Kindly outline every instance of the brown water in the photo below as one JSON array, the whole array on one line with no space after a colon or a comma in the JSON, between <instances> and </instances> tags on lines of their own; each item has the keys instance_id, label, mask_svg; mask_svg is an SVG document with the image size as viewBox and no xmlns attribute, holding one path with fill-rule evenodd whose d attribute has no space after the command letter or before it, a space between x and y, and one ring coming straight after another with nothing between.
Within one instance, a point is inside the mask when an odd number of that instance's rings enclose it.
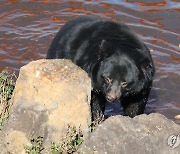
<instances>
[{"instance_id":1,"label":"brown water","mask_svg":"<svg viewBox=\"0 0 180 154\"><path fill-rule=\"evenodd\" d=\"M180 40L180 4L179 0L100 0L102 1L94 0L66 0L62 1L48 0L0 0L0 70L7 68L14 70L18 73L20 67L28 63L33 60L44 58L50 44L57 31L59 30L66 21L80 15L93 15L112 20L121 21L130 26L149 47L151 49L156 68L156 74L153 87L146 110L146 113L156 112L164 114L167 117L174 120L175 122L180 123L180 121L174 119L175 115L180 114L180 46L179 48ZM122 110L118 108L118 104L113 105L108 103L106 110L107 115L121 114Z\"/></svg>"}]
</instances>

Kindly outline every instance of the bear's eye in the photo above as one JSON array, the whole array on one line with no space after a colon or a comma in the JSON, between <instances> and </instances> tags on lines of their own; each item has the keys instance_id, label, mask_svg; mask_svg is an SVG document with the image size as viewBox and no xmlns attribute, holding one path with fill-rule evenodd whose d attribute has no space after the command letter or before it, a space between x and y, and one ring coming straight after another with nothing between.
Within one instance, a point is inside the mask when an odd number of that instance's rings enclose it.
<instances>
[{"instance_id":1,"label":"bear's eye","mask_svg":"<svg viewBox=\"0 0 180 154\"><path fill-rule=\"evenodd\" d=\"M121 82L121 87L124 88L127 86L127 82Z\"/></svg>"},{"instance_id":2,"label":"bear's eye","mask_svg":"<svg viewBox=\"0 0 180 154\"><path fill-rule=\"evenodd\" d=\"M108 85L109 84L112 82L112 78L111 80L108 76L107 78L106 76L105 81Z\"/></svg>"}]
</instances>

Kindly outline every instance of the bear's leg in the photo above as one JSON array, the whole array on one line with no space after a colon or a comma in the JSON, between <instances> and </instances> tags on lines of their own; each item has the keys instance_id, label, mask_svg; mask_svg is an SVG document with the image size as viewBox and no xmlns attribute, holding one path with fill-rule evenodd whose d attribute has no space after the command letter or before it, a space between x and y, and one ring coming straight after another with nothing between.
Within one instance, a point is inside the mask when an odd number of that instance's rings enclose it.
<instances>
[{"instance_id":1,"label":"bear's leg","mask_svg":"<svg viewBox=\"0 0 180 154\"><path fill-rule=\"evenodd\" d=\"M143 93L134 96L130 96L126 98L123 98L121 101L122 106L124 110L124 115L127 116L131 117L132 118L136 116L144 113L145 107L148 99L149 93L148 91L148 93L144 94L146 93L142 94Z\"/></svg>"},{"instance_id":2,"label":"bear's leg","mask_svg":"<svg viewBox=\"0 0 180 154\"><path fill-rule=\"evenodd\" d=\"M103 120L105 108L106 100L103 94L95 91L92 91L91 94L91 109L92 117L92 121L96 121L97 122Z\"/></svg>"}]
</instances>

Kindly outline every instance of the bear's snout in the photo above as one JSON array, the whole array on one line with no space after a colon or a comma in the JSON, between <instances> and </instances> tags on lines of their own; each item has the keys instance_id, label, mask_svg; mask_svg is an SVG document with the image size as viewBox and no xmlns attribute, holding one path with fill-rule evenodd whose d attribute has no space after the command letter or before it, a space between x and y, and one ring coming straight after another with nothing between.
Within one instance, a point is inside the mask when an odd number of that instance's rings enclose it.
<instances>
[{"instance_id":1,"label":"bear's snout","mask_svg":"<svg viewBox=\"0 0 180 154\"><path fill-rule=\"evenodd\" d=\"M117 101L120 97L121 95L120 88L116 87L117 86L113 86L107 90L106 95L106 99L108 102L112 102Z\"/></svg>"}]
</instances>

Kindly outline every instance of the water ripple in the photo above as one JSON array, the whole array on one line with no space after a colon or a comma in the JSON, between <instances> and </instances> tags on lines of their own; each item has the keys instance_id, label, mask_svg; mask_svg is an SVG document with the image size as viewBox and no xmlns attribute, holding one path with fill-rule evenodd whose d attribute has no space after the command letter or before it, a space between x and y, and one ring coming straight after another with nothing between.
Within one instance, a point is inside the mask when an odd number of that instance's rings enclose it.
<instances>
[{"instance_id":1,"label":"water ripple","mask_svg":"<svg viewBox=\"0 0 180 154\"><path fill-rule=\"evenodd\" d=\"M179 96L180 82L179 78L180 72L180 50L179 46L180 42L180 19L179 21L180 3L176 0L147 1L127 0L105 0L101 1L67 0L62 1L46 0L41 0L37 1L31 0L21 0L19 1L2 1L0 7L0 70L8 67L18 72L20 67L28 63L33 60L44 58L46 53L53 38L58 31L66 21L80 15L92 15L115 21L125 22L130 26L147 45L151 49L156 69L156 74L146 113L155 112L161 113L172 119L177 114L179 114L180 106L179 107L180 94ZM112 107L108 106L106 112L114 114L117 113L122 114L122 110L118 110L116 106Z\"/></svg>"}]
</instances>

